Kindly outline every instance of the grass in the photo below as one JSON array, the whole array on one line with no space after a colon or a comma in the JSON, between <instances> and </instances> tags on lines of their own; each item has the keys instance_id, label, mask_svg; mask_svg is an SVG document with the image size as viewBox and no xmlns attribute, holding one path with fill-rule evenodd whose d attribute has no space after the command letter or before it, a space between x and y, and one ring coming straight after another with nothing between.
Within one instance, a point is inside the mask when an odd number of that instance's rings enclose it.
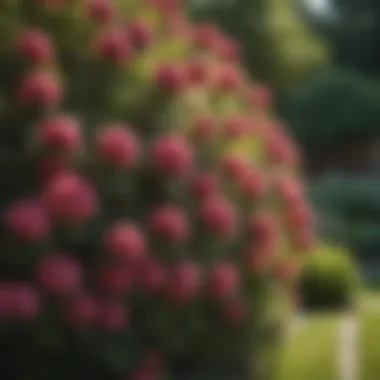
<instances>
[{"instance_id":1,"label":"grass","mask_svg":"<svg viewBox=\"0 0 380 380\"><path fill-rule=\"evenodd\" d=\"M361 366L361 380L378 380L380 375L380 313L364 312L361 317L361 331L359 347Z\"/></svg>"},{"instance_id":2,"label":"grass","mask_svg":"<svg viewBox=\"0 0 380 380\"><path fill-rule=\"evenodd\" d=\"M380 302L379 293L375 294L372 292L371 294L367 294L364 298L361 312L359 313L360 325L359 346L358 348L360 364L360 380L378 380L380 376Z\"/></svg>"},{"instance_id":3,"label":"grass","mask_svg":"<svg viewBox=\"0 0 380 380\"><path fill-rule=\"evenodd\" d=\"M340 350L339 343L340 323L342 319L340 315L313 315L307 318L306 325L299 330L283 347L277 380L340 380L337 365L337 356ZM358 380L380 380L380 291L371 289L363 292L359 301L359 310L357 314L359 321L357 358L359 366L360 376Z\"/></svg>"},{"instance_id":4,"label":"grass","mask_svg":"<svg viewBox=\"0 0 380 380\"><path fill-rule=\"evenodd\" d=\"M338 380L337 365L336 365L339 340L339 323L341 319L339 315L315 315L308 318L307 324L300 329L284 346L278 374L277 380ZM376 380L374 379L365 379L368 380Z\"/></svg>"},{"instance_id":5,"label":"grass","mask_svg":"<svg viewBox=\"0 0 380 380\"><path fill-rule=\"evenodd\" d=\"M340 323L342 319L342 315L321 315L315 314L307 318L306 324L291 337L282 349L279 370L276 380L340 380L337 365L339 351ZM359 380L380 380L380 290L368 289L362 292L359 302L359 308L357 315L359 323L358 336L358 345L357 356L360 374Z\"/></svg>"}]
</instances>

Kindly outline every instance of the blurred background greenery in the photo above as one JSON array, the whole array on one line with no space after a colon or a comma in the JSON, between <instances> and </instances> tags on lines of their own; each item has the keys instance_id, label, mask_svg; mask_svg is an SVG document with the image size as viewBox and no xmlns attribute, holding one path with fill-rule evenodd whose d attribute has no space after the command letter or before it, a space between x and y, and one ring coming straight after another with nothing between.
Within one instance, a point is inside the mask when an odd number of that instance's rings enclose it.
<instances>
[{"instance_id":1,"label":"blurred background greenery","mask_svg":"<svg viewBox=\"0 0 380 380\"><path fill-rule=\"evenodd\" d=\"M299 279L298 287L300 294L299 304L302 309L307 311L324 310L343 310L351 308L355 306L357 292L356 291L360 286L360 275L357 267L349 252L342 247L323 244L320 244L307 261L304 270Z\"/></svg>"},{"instance_id":2,"label":"blurred background greenery","mask_svg":"<svg viewBox=\"0 0 380 380\"><path fill-rule=\"evenodd\" d=\"M331 243L347 246L357 258L367 280L371 282L380 282L380 144L380 86L378 79L380 72L380 56L378 50L380 43L380 2L374 0L188 0L189 11L194 19L215 23L235 38L240 44L246 68L255 79L269 84L274 94L276 111L281 117L302 151L304 162L304 173L307 179L310 198L318 210L317 221L321 237Z\"/></svg>"},{"instance_id":3,"label":"blurred background greenery","mask_svg":"<svg viewBox=\"0 0 380 380\"><path fill-rule=\"evenodd\" d=\"M340 351L340 328L343 316L342 310L356 310L355 317L360 326L357 339L359 360L358 380L377 380L380 368L378 363L380 314L380 141L380 0L188 0L189 10L194 19L216 23L240 42L244 64L253 78L269 85L273 92L275 111L297 143L303 155L303 169L310 199L316 209L316 224L322 243L308 263L301 278L296 299L303 311L315 310L307 318L306 328L301 322L301 331L290 340L284 349L278 380L339 380L335 362ZM322 315L319 310L326 310L330 313Z\"/></svg>"}]
</instances>

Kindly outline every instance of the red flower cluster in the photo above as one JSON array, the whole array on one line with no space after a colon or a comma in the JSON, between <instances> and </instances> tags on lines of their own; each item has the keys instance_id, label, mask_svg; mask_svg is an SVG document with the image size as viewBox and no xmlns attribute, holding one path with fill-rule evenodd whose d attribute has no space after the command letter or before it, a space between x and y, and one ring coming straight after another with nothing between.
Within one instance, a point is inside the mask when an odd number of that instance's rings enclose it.
<instances>
[{"instance_id":1,"label":"red flower cluster","mask_svg":"<svg viewBox=\"0 0 380 380\"><path fill-rule=\"evenodd\" d=\"M12 153L16 145L19 157L8 160L26 173L16 173L1 193L0 274L0 323L34 322L47 306L55 310L51 317L73 329L100 330L111 337L130 329L149 328L161 348L170 346L164 339L157 321L174 320L185 327L187 311L202 319L185 331L196 331L188 339L194 347L201 347L203 332L220 324L224 326L214 343L229 346L222 342L226 330L247 328L253 319L250 301L256 297L251 280L261 277L288 284L299 271L299 253L306 252L313 242L313 216L306 202L303 189L295 174L299 158L296 150L282 128L271 120L268 110L272 102L270 91L262 86L251 85L238 64L240 47L210 24L193 26L185 19L178 0L134 0L133 12L126 6L133 0L33 0L36 12L30 12L29 26L16 24L2 52L9 55L9 62L21 62L10 70L13 88L1 91L4 119L0 141ZM146 354L135 367L134 380L157 380L163 364ZM252 141L249 153L236 148Z\"/></svg>"}]
</instances>

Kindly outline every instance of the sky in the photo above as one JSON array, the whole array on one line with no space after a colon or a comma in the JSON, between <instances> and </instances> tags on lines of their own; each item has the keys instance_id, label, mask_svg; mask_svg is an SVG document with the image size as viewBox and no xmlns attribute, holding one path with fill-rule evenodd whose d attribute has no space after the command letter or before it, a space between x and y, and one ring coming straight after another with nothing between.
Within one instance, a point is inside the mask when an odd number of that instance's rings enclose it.
<instances>
[{"instance_id":1,"label":"sky","mask_svg":"<svg viewBox=\"0 0 380 380\"><path fill-rule=\"evenodd\" d=\"M335 10L332 4L332 0L301 0L305 7L307 7L311 13L313 13L317 16L325 18L331 18L331 16L334 16Z\"/></svg>"}]
</instances>

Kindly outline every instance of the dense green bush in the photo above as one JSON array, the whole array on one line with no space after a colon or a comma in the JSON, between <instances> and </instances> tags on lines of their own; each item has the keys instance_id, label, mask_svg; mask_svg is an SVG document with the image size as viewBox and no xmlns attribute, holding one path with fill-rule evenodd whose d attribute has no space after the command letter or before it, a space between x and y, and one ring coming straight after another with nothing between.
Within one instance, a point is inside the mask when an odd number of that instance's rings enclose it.
<instances>
[{"instance_id":1,"label":"dense green bush","mask_svg":"<svg viewBox=\"0 0 380 380\"><path fill-rule=\"evenodd\" d=\"M316 249L314 253L309 258L299 279L298 288L300 295L301 305L306 309L338 309L350 307L354 305L356 291L359 283L359 279L358 270L352 258L347 251L337 246L322 245Z\"/></svg>"},{"instance_id":2,"label":"dense green bush","mask_svg":"<svg viewBox=\"0 0 380 380\"><path fill-rule=\"evenodd\" d=\"M327 174L322 178L311 182L309 186L309 195L312 202L318 210L319 228L321 235L329 241L349 247L350 251L354 253L358 261L362 264L377 258L380 247L380 237L378 232L380 225L380 200L379 196L380 188L380 181L377 177L376 172L369 174L354 175L337 171Z\"/></svg>"},{"instance_id":3,"label":"dense green bush","mask_svg":"<svg viewBox=\"0 0 380 380\"><path fill-rule=\"evenodd\" d=\"M303 152L307 168L311 174L333 168L342 168L352 170L367 170L373 163L373 157L378 151L380 132L378 121L380 117L380 88L378 83L360 74L340 69L330 69L332 70L314 73L309 79L302 83L284 99L281 111L291 133Z\"/></svg>"},{"instance_id":4,"label":"dense green bush","mask_svg":"<svg viewBox=\"0 0 380 380\"><path fill-rule=\"evenodd\" d=\"M189 25L177 0L4 0L0 2L0 172L3 179L0 190L0 373L5 380L81 380L202 379L263 379L266 365L261 365L261 352L277 333L271 326L271 294L279 288L287 289L297 274L303 255L313 242L312 217L297 177L298 155L285 133L270 116L266 92L250 83L237 61L235 43L208 25Z\"/></svg>"},{"instance_id":5,"label":"dense green bush","mask_svg":"<svg viewBox=\"0 0 380 380\"><path fill-rule=\"evenodd\" d=\"M345 142L371 138L379 135L380 128L377 123L379 115L379 106L380 102L379 87L364 76L340 69L329 69L331 70L316 73L303 83L294 91L294 95L289 98L287 113L289 117L289 127L299 143L307 149L315 147L328 148L335 146L341 141Z\"/></svg>"}]
</instances>

